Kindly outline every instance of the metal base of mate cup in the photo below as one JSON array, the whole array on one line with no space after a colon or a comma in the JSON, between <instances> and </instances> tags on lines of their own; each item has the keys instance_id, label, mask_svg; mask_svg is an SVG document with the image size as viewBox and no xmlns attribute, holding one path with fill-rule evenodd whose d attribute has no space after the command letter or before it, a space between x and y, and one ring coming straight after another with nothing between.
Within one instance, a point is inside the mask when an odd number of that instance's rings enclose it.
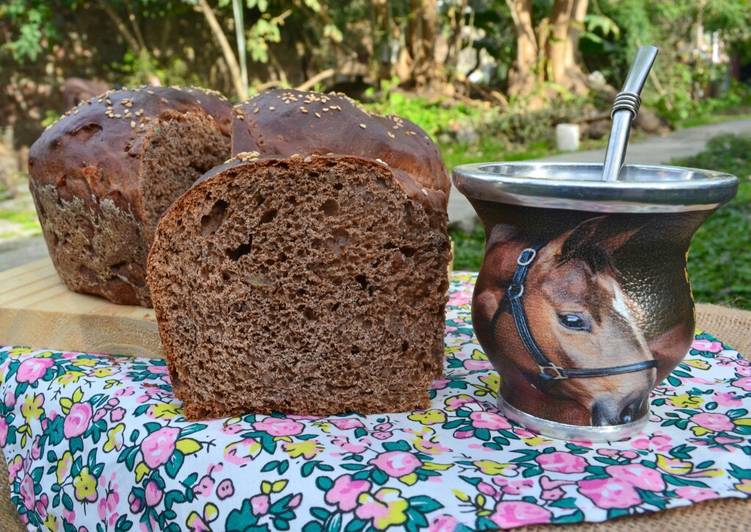
<instances>
[{"instance_id":1,"label":"metal base of mate cup","mask_svg":"<svg viewBox=\"0 0 751 532\"><path fill-rule=\"evenodd\" d=\"M510 419L546 436L569 440L609 441L626 438L640 430L649 418L649 392L671 372L688 352L694 334L694 306L686 270L686 255L693 234L712 212L735 195L738 179L728 174L669 166L625 165L616 180L602 180L603 164L518 163L490 163L459 166L452 172L455 185L470 200L486 230L486 251L473 296L472 318L476 336L502 379L498 405Z\"/></svg>"}]
</instances>

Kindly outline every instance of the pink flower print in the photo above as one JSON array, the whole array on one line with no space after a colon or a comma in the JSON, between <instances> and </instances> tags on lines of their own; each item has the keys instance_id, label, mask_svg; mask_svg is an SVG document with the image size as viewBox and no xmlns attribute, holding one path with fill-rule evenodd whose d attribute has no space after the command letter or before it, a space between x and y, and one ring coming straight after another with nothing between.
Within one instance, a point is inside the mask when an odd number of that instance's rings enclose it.
<instances>
[{"instance_id":1,"label":"pink flower print","mask_svg":"<svg viewBox=\"0 0 751 532\"><path fill-rule=\"evenodd\" d=\"M534 460L546 471L562 473L583 473L588 465L585 459L572 453L559 451L554 451L556 452L539 454Z\"/></svg>"},{"instance_id":2,"label":"pink flower print","mask_svg":"<svg viewBox=\"0 0 751 532\"><path fill-rule=\"evenodd\" d=\"M114 394L115 397L128 396L134 395L135 391L134 387L130 386L126 386L128 387L118 389Z\"/></svg>"},{"instance_id":3,"label":"pink flower print","mask_svg":"<svg viewBox=\"0 0 751 532\"><path fill-rule=\"evenodd\" d=\"M47 358L29 358L21 363L17 371L16 380L19 382L33 383L40 379L46 372L50 368L55 364L54 360Z\"/></svg>"},{"instance_id":4,"label":"pink flower print","mask_svg":"<svg viewBox=\"0 0 751 532\"><path fill-rule=\"evenodd\" d=\"M715 491L708 488L689 486L676 488L676 494L680 497L687 499L693 502L700 502L706 500L717 498L719 496Z\"/></svg>"},{"instance_id":5,"label":"pink flower print","mask_svg":"<svg viewBox=\"0 0 751 532\"><path fill-rule=\"evenodd\" d=\"M531 479L524 479L522 480L514 480L510 481L508 485L503 489L504 493L509 494L519 495L524 491L528 489L533 487L534 483Z\"/></svg>"},{"instance_id":6,"label":"pink flower print","mask_svg":"<svg viewBox=\"0 0 751 532\"><path fill-rule=\"evenodd\" d=\"M740 364L740 361L738 361L738 365L735 370L736 373L741 376L748 377L746 376L751 376L751 366L746 365L744 366Z\"/></svg>"},{"instance_id":7,"label":"pink flower print","mask_svg":"<svg viewBox=\"0 0 751 532\"><path fill-rule=\"evenodd\" d=\"M217 487L216 493L219 499L223 500L234 495L234 487L233 483L231 479L223 479Z\"/></svg>"},{"instance_id":8,"label":"pink flower print","mask_svg":"<svg viewBox=\"0 0 751 532\"><path fill-rule=\"evenodd\" d=\"M577 483L572 480L553 480L549 477L545 475L542 475L539 480L540 482L540 486L545 490L551 490L566 485L571 485Z\"/></svg>"},{"instance_id":9,"label":"pink flower print","mask_svg":"<svg viewBox=\"0 0 751 532\"><path fill-rule=\"evenodd\" d=\"M717 353L723 350L722 344L717 341L711 341L704 339L695 339L692 344L692 348L700 351L704 351L713 353Z\"/></svg>"},{"instance_id":10,"label":"pink flower print","mask_svg":"<svg viewBox=\"0 0 751 532\"><path fill-rule=\"evenodd\" d=\"M480 360L468 359L463 362L463 366L466 370L470 371L483 370L489 370L493 368L492 364L487 360Z\"/></svg>"},{"instance_id":11,"label":"pink flower print","mask_svg":"<svg viewBox=\"0 0 751 532\"><path fill-rule=\"evenodd\" d=\"M452 293L449 297L448 306L455 306L470 305L472 298L472 292L463 290Z\"/></svg>"},{"instance_id":12,"label":"pink flower print","mask_svg":"<svg viewBox=\"0 0 751 532\"><path fill-rule=\"evenodd\" d=\"M328 504L337 505L342 512L349 512L356 508L359 495L369 490L371 486L370 482L366 480L353 480L350 474L346 474L337 478L332 486L326 493L325 500Z\"/></svg>"},{"instance_id":13,"label":"pink flower print","mask_svg":"<svg viewBox=\"0 0 751 532\"><path fill-rule=\"evenodd\" d=\"M9 428L5 417L0 417L0 447L4 447L6 443L8 428Z\"/></svg>"},{"instance_id":14,"label":"pink flower print","mask_svg":"<svg viewBox=\"0 0 751 532\"><path fill-rule=\"evenodd\" d=\"M408 517L406 513L409 507L409 502L401 496L401 492L397 489L382 487L375 494L363 493L358 499L359 505L354 513L360 519L373 521L373 528L380 530L385 530L390 527L402 525L407 521Z\"/></svg>"},{"instance_id":15,"label":"pink flower print","mask_svg":"<svg viewBox=\"0 0 751 532\"><path fill-rule=\"evenodd\" d=\"M171 427L163 427L149 435L141 442L141 450L144 457L144 461L149 468L155 469L167 463L175 450L175 443L180 433L179 429Z\"/></svg>"},{"instance_id":16,"label":"pink flower print","mask_svg":"<svg viewBox=\"0 0 751 532\"><path fill-rule=\"evenodd\" d=\"M542 490L540 497L544 500L553 501L558 500L564 496L564 491L559 487L555 488L546 490Z\"/></svg>"},{"instance_id":17,"label":"pink flower print","mask_svg":"<svg viewBox=\"0 0 751 532\"><path fill-rule=\"evenodd\" d=\"M226 424L222 427L221 431L226 434L233 435L243 431L244 427L238 423L236 424Z\"/></svg>"},{"instance_id":18,"label":"pink flower print","mask_svg":"<svg viewBox=\"0 0 751 532\"><path fill-rule=\"evenodd\" d=\"M656 450L662 452L668 452L672 447L672 440L670 436L657 430L651 437L646 435L641 435L631 440L631 447L642 450Z\"/></svg>"},{"instance_id":19,"label":"pink flower print","mask_svg":"<svg viewBox=\"0 0 751 532\"><path fill-rule=\"evenodd\" d=\"M371 432L371 436L379 440L386 440L392 437L394 433L390 432L381 431Z\"/></svg>"},{"instance_id":20,"label":"pink flower print","mask_svg":"<svg viewBox=\"0 0 751 532\"><path fill-rule=\"evenodd\" d=\"M609 448L602 448L597 450L597 454L608 457L619 457L627 459L632 460L638 457L638 455L636 452L627 450L625 451L617 449Z\"/></svg>"},{"instance_id":21,"label":"pink flower print","mask_svg":"<svg viewBox=\"0 0 751 532\"><path fill-rule=\"evenodd\" d=\"M742 399L733 392L716 392L713 396L714 399L719 405L724 406L737 407L742 405Z\"/></svg>"},{"instance_id":22,"label":"pink flower print","mask_svg":"<svg viewBox=\"0 0 751 532\"><path fill-rule=\"evenodd\" d=\"M122 420L125 416L125 409L121 407L118 407L111 410L110 415L110 420L113 422L118 422Z\"/></svg>"},{"instance_id":23,"label":"pink flower print","mask_svg":"<svg viewBox=\"0 0 751 532\"><path fill-rule=\"evenodd\" d=\"M477 486L478 491L483 494L494 498L497 494L497 492L493 486L485 482L480 482Z\"/></svg>"},{"instance_id":24,"label":"pink flower print","mask_svg":"<svg viewBox=\"0 0 751 532\"><path fill-rule=\"evenodd\" d=\"M63 427L65 437L69 439L79 436L85 432L88 427L92 417L92 406L87 402L83 402L81 403L74 403L71 407L65 419Z\"/></svg>"},{"instance_id":25,"label":"pink flower print","mask_svg":"<svg viewBox=\"0 0 751 532\"><path fill-rule=\"evenodd\" d=\"M448 398L445 402L446 410L458 410L465 405L468 405L477 402L477 399L469 395L463 393Z\"/></svg>"},{"instance_id":26,"label":"pink flower print","mask_svg":"<svg viewBox=\"0 0 751 532\"><path fill-rule=\"evenodd\" d=\"M716 442L722 445L740 443L744 440L743 439L738 437L727 437L719 436L715 438Z\"/></svg>"},{"instance_id":27,"label":"pink flower print","mask_svg":"<svg viewBox=\"0 0 751 532\"><path fill-rule=\"evenodd\" d=\"M356 418L336 418L328 420L328 421L337 428L341 430L346 430L360 428L364 427L363 422Z\"/></svg>"},{"instance_id":28,"label":"pink flower print","mask_svg":"<svg viewBox=\"0 0 751 532\"><path fill-rule=\"evenodd\" d=\"M381 454L369 462L382 470L391 477L401 477L412 473L423 464L416 456L408 452L398 451L390 451Z\"/></svg>"},{"instance_id":29,"label":"pink flower print","mask_svg":"<svg viewBox=\"0 0 751 532\"><path fill-rule=\"evenodd\" d=\"M628 482L638 488L650 491L662 491L666 489L665 483L659 471L647 467L641 464L628 464L624 465L612 465L605 468L607 473L613 477Z\"/></svg>"},{"instance_id":30,"label":"pink flower print","mask_svg":"<svg viewBox=\"0 0 751 532\"><path fill-rule=\"evenodd\" d=\"M40 437L38 434L36 437L35 435L32 445L31 454L33 459L38 461L41 455L40 441Z\"/></svg>"},{"instance_id":31,"label":"pink flower print","mask_svg":"<svg viewBox=\"0 0 751 532\"><path fill-rule=\"evenodd\" d=\"M11 482L15 481L17 476L19 472L23 470L23 460L20 455L16 455L8 464L9 479Z\"/></svg>"},{"instance_id":32,"label":"pink flower print","mask_svg":"<svg viewBox=\"0 0 751 532\"><path fill-rule=\"evenodd\" d=\"M151 365L147 368L149 372L157 374L166 374L167 372L167 368L168 367L164 366Z\"/></svg>"},{"instance_id":33,"label":"pink flower print","mask_svg":"<svg viewBox=\"0 0 751 532\"><path fill-rule=\"evenodd\" d=\"M733 430L734 426L733 422L727 415L719 413L702 412L702 413L691 416L690 420L698 425L711 431L718 432Z\"/></svg>"},{"instance_id":34,"label":"pink flower print","mask_svg":"<svg viewBox=\"0 0 751 532\"><path fill-rule=\"evenodd\" d=\"M104 408L100 408L94 413L93 417L93 421L96 422L102 419L106 416L108 412Z\"/></svg>"},{"instance_id":35,"label":"pink flower print","mask_svg":"<svg viewBox=\"0 0 751 532\"><path fill-rule=\"evenodd\" d=\"M268 495L264 494L260 494L251 498L250 501L253 514L257 516L265 515L268 511L269 507L269 499Z\"/></svg>"},{"instance_id":36,"label":"pink flower print","mask_svg":"<svg viewBox=\"0 0 751 532\"><path fill-rule=\"evenodd\" d=\"M496 505L494 513L489 518L501 528L510 528L527 525L546 523L550 522L552 515L550 511L535 504L523 501L501 501Z\"/></svg>"},{"instance_id":37,"label":"pink flower print","mask_svg":"<svg viewBox=\"0 0 751 532\"><path fill-rule=\"evenodd\" d=\"M390 423L380 423L382 424L378 424L373 427L374 431L379 431L383 432L390 431L393 427L394 426Z\"/></svg>"},{"instance_id":38,"label":"pink flower print","mask_svg":"<svg viewBox=\"0 0 751 532\"><path fill-rule=\"evenodd\" d=\"M618 478L607 478L603 479L582 480L578 484L578 492L591 500L598 507L604 509L618 508L623 509L631 507L641 503L642 501L633 484L625 480Z\"/></svg>"},{"instance_id":39,"label":"pink flower print","mask_svg":"<svg viewBox=\"0 0 751 532\"><path fill-rule=\"evenodd\" d=\"M5 395L5 402L6 406L11 407L15 406L16 400L15 394L12 390L8 390Z\"/></svg>"},{"instance_id":40,"label":"pink flower print","mask_svg":"<svg viewBox=\"0 0 751 532\"><path fill-rule=\"evenodd\" d=\"M285 436L293 436L301 433L305 429L303 424L293 420L285 418L280 418L268 417L262 421L253 423L253 428L258 431L262 431L267 433L272 436L278 437Z\"/></svg>"},{"instance_id":41,"label":"pink flower print","mask_svg":"<svg viewBox=\"0 0 751 532\"><path fill-rule=\"evenodd\" d=\"M21 482L20 489L20 493L22 497L23 503L26 509L33 510L34 505L35 501L34 490L34 483L33 479L30 475L26 474Z\"/></svg>"},{"instance_id":42,"label":"pink flower print","mask_svg":"<svg viewBox=\"0 0 751 532\"><path fill-rule=\"evenodd\" d=\"M447 379L443 378L441 379L437 379L432 382L430 386L431 391L432 390L440 390L444 388L448 385L450 381Z\"/></svg>"},{"instance_id":43,"label":"pink flower print","mask_svg":"<svg viewBox=\"0 0 751 532\"><path fill-rule=\"evenodd\" d=\"M142 499L137 497L131 492L128 497L129 507L131 513L135 514L139 513L143 506Z\"/></svg>"},{"instance_id":44,"label":"pink flower print","mask_svg":"<svg viewBox=\"0 0 751 532\"><path fill-rule=\"evenodd\" d=\"M472 422L472 426L478 429L498 430L511 428L511 426L504 416L491 412L481 411L479 412L473 412L469 415Z\"/></svg>"},{"instance_id":45,"label":"pink flower print","mask_svg":"<svg viewBox=\"0 0 751 532\"><path fill-rule=\"evenodd\" d=\"M75 510L71 510L63 509L62 515L63 514L64 519L69 522L75 522L76 517L76 513Z\"/></svg>"},{"instance_id":46,"label":"pink flower print","mask_svg":"<svg viewBox=\"0 0 751 532\"><path fill-rule=\"evenodd\" d=\"M459 523L457 519L453 516L447 514L443 514L434 519L431 523L428 529L428 532L453 532L459 528Z\"/></svg>"},{"instance_id":47,"label":"pink flower print","mask_svg":"<svg viewBox=\"0 0 751 532\"><path fill-rule=\"evenodd\" d=\"M145 489L144 494L145 501L147 506L152 507L156 506L162 500L163 492L162 490L154 480L149 480L146 485Z\"/></svg>"},{"instance_id":48,"label":"pink flower print","mask_svg":"<svg viewBox=\"0 0 751 532\"><path fill-rule=\"evenodd\" d=\"M450 451L451 449L440 444L441 443L434 442L424 439L422 439L414 446L423 452L433 455L438 455Z\"/></svg>"},{"instance_id":49,"label":"pink flower print","mask_svg":"<svg viewBox=\"0 0 751 532\"><path fill-rule=\"evenodd\" d=\"M302 500L302 494L298 493L298 494L294 495L292 499L289 501L288 506L291 510L299 506Z\"/></svg>"},{"instance_id":50,"label":"pink flower print","mask_svg":"<svg viewBox=\"0 0 751 532\"><path fill-rule=\"evenodd\" d=\"M331 442L339 447L346 452L355 454L359 454L363 452L367 449L367 445L365 442L370 440L362 440L361 439L362 443L350 443L348 438L339 436L331 438Z\"/></svg>"},{"instance_id":51,"label":"pink flower print","mask_svg":"<svg viewBox=\"0 0 751 532\"><path fill-rule=\"evenodd\" d=\"M207 497L210 495L214 487L215 481L208 475L204 475L199 481L197 485L194 488L195 493L202 496Z\"/></svg>"},{"instance_id":52,"label":"pink flower print","mask_svg":"<svg viewBox=\"0 0 751 532\"><path fill-rule=\"evenodd\" d=\"M747 376L749 377L745 377L732 381L731 384L732 386L737 387L746 391L751 391L751 376Z\"/></svg>"},{"instance_id":53,"label":"pink flower print","mask_svg":"<svg viewBox=\"0 0 751 532\"><path fill-rule=\"evenodd\" d=\"M98 511L99 515L102 520L106 519L107 515L111 515L116 509L120 499L118 491L112 490L107 495L107 496L100 499L98 505Z\"/></svg>"},{"instance_id":54,"label":"pink flower print","mask_svg":"<svg viewBox=\"0 0 751 532\"><path fill-rule=\"evenodd\" d=\"M454 433L454 437L458 439L465 439L470 438L474 435L472 431L457 431Z\"/></svg>"},{"instance_id":55,"label":"pink flower print","mask_svg":"<svg viewBox=\"0 0 751 532\"><path fill-rule=\"evenodd\" d=\"M234 442L226 446L224 452L224 459L233 464L241 466L250 463L261 450L261 444L254 439L250 438L245 438L239 441Z\"/></svg>"},{"instance_id":56,"label":"pink flower print","mask_svg":"<svg viewBox=\"0 0 751 532\"><path fill-rule=\"evenodd\" d=\"M41 493L39 500L36 501L35 507L35 511L44 519L47 514L47 508L49 501L48 495L45 493Z\"/></svg>"}]
</instances>

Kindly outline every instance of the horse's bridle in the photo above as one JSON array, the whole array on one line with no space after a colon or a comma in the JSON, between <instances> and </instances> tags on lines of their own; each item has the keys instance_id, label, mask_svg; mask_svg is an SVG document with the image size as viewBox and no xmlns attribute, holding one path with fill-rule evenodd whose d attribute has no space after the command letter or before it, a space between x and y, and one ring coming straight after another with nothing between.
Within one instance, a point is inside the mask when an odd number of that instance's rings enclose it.
<instances>
[{"instance_id":1,"label":"horse's bridle","mask_svg":"<svg viewBox=\"0 0 751 532\"><path fill-rule=\"evenodd\" d=\"M506 291L506 295L519 337L527 350L539 368L538 378L543 381L561 380L576 378L604 377L647 370L656 367L656 360L651 360L604 368L563 368L558 366L547 357L536 342L530 330L522 299L524 292L524 284L529 270L539 251L546 244L538 244L531 247L523 249L517 259L517 265L512 280Z\"/></svg>"}]
</instances>

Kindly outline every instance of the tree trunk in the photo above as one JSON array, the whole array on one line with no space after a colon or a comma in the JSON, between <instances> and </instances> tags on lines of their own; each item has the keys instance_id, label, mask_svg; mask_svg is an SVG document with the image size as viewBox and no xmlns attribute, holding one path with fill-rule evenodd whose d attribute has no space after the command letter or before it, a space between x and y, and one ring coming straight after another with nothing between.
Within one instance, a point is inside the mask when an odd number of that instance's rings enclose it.
<instances>
[{"instance_id":1,"label":"tree trunk","mask_svg":"<svg viewBox=\"0 0 751 532\"><path fill-rule=\"evenodd\" d=\"M243 85L240 67L230 44L219 23L213 10L209 5L207 0L198 0L196 5L198 10L203 14L210 28L222 50L225 61L230 71L235 91L238 97L243 100L247 98L247 86Z\"/></svg>"},{"instance_id":2,"label":"tree trunk","mask_svg":"<svg viewBox=\"0 0 751 532\"><path fill-rule=\"evenodd\" d=\"M412 60L412 81L418 90L435 91L437 81L441 79L442 74L435 58L435 43L437 34L438 20L437 2L433 0L411 0L411 11L408 24L407 39L407 44Z\"/></svg>"},{"instance_id":3,"label":"tree trunk","mask_svg":"<svg viewBox=\"0 0 751 532\"><path fill-rule=\"evenodd\" d=\"M390 78L392 72L391 49L391 22L390 5L387 0L373 0L372 5L371 32L373 44L373 49L371 55L371 76L375 81L377 87L380 86L380 82Z\"/></svg>"},{"instance_id":4,"label":"tree trunk","mask_svg":"<svg viewBox=\"0 0 751 532\"><path fill-rule=\"evenodd\" d=\"M107 15L111 19L118 31L125 40L129 48L131 48L136 55L140 54L141 48L140 43L130 31L125 23L108 2L104 0L98 0L98 4L100 7Z\"/></svg>"},{"instance_id":5,"label":"tree trunk","mask_svg":"<svg viewBox=\"0 0 751 532\"><path fill-rule=\"evenodd\" d=\"M583 82L583 74L576 60L576 55L581 26L587 10L588 0L555 0L550 17L550 35L547 41L547 76L549 80L577 94L586 94L586 86Z\"/></svg>"},{"instance_id":6,"label":"tree trunk","mask_svg":"<svg viewBox=\"0 0 751 532\"><path fill-rule=\"evenodd\" d=\"M516 49L516 58L514 66L509 76L509 86L508 91L511 96L527 95L533 92L536 84L534 71L537 61L538 47L532 20L532 0L506 0L515 28L517 44Z\"/></svg>"}]
</instances>

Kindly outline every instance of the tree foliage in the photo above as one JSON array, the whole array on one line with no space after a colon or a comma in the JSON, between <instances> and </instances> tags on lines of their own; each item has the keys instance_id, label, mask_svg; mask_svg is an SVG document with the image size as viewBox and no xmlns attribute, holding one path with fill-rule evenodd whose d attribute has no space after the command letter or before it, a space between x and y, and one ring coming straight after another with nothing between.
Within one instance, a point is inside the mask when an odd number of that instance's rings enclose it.
<instances>
[{"instance_id":1,"label":"tree foliage","mask_svg":"<svg viewBox=\"0 0 751 532\"><path fill-rule=\"evenodd\" d=\"M696 41L713 32L724 43L724 52L738 63L751 62L751 8L748 0L442 0L239 0L244 22L245 50L237 50L233 0L5 0L0 6L0 124L28 119L38 124L55 101L54 94L68 77L98 78L112 85L160 82L164 84L201 84L240 98L247 92L241 73L244 56L247 61L250 87L295 86L313 78L322 86L342 88L354 94L396 79L398 86L431 99L481 97L502 105L520 105L539 94L541 105L589 92L588 74L598 70L613 87L620 86L638 45L654 42L663 49L646 95L654 106L673 120L692 115L698 100L716 93L727 76L727 66L715 67Z\"/></svg>"}]
</instances>

